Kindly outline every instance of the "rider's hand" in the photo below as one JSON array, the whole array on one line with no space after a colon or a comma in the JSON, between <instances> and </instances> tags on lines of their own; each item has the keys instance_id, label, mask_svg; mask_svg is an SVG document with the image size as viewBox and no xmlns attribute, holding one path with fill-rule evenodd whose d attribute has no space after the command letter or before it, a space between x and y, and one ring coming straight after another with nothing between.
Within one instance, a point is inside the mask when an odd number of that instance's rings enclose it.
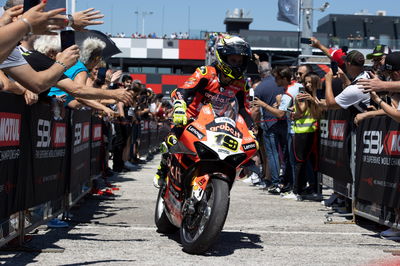
<instances>
[{"instance_id":1,"label":"rider's hand","mask_svg":"<svg viewBox=\"0 0 400 266\"><path fill-rule=\"evenodd\" d=\"M178 126L184 126L187 124L186 109L186 103L182 100L176 100L174 103L173 119L173 123Z\"/></svg>"}]
</instances>

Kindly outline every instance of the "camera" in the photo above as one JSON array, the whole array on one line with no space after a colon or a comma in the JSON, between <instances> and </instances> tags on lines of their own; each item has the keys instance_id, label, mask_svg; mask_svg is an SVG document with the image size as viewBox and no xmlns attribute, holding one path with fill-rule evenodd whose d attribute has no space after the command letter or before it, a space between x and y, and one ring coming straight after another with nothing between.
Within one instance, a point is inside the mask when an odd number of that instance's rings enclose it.
<instances>
[{"instance_id":1,"label":"camera","mask_svg":"<svg viewBox=\"0 0 400 266\"><path fill-rule=\"evenodd\" d=\"M305 44L312 44L311 38L300 38L300 43Z\"/></svg>"},{"instance_id":2,"label":"camera","mask_svg":"<svg viewBox=\"0 0 400 266\"><path fill-rule=\"evenodd\" d=\"M335 61L331 61L330 66L331 70L332 68L333 75L337 75L338 69L338 63Z\"/></svg>"}]
</instances>

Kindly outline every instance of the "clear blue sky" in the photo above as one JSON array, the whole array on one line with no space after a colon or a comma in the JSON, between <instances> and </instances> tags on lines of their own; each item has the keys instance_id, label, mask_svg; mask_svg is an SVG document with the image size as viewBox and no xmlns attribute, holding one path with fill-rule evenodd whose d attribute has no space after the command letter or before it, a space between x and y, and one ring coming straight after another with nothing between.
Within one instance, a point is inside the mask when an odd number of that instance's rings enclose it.
<instances>
[{"instance_id":1,"label":"clear blue sky","mask_svg":"<svg viewBox=\"0 0 400 266\"><path fill-rule=\"evenodd\" d=\"M104 18L105 24L101 26L97 26L92 28L106 32L111 32L114 34L121 32L129 35L137 31L142 32L142 17L134 14L137 9L139 12L146 11L152 11L154 13L145 17L145 34L154 32L158 35L164 33L169 34L173 32L187 32L189 28L193 32L199 32L200 30L217 31L225 31L225 26L223 23L226 11L236 8L245 8L245 13L249 11L254 20L249 29L262 30L297 30L297 26L282 22L276 20L278 0L233 0L228 1L208 0L192 1L184 0L171 0L167 1L159 0L76 0L78 10L94 7L102 11L106 17ZM329 0L330 6L324 13L317 11L314 12L314 29L316 28L318 19L330 13L349 14L365 9L374 15L377 10L386 10L388 16L400 16L400 1L396 0L381 0L377 1L367 0ZM320 7L326 1L320 0L314 0L314 7ZM2 5L6 0L0 0Z\"/></svg>"}]
</instances>

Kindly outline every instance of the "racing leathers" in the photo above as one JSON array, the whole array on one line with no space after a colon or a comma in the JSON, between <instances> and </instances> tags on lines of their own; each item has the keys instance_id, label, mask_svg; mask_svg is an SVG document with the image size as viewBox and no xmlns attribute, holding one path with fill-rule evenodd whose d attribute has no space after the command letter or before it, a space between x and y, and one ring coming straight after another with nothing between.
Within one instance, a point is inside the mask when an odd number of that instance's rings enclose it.
<instances>
[{"instance_id":1,"label":"racing leathers","mask_svg":"<svg viewBox=\"0 0 400 266\"><path fill-rule=\"evenodd\" d=\"M228 104L229 100L236 96L239 104L239 112L245 120L250 130L253 126L253 122L251 118L249 98L248 91L249 93L249 88L245 79L233 80L228 84L221 84L221 82L217 70L214 66L203 66L196 69L196 71L188 78L184 84L172 92L172 98L174 101L179 100L185 101L187 108L186 113L188 121L197 117L202 106L211 102L215 105L220 104L222 107Z\"/></svg>"},{"instance_id":2,"label":"racing leathers","mask_svg":"<svg viewBox=\"0 0 400 266\"><path fill-rule=\"evenodd\" d=\"M232 98L236 97L239 104L239 112L246 122L249 129L253 129L253 121L251 117L249 97L249 86L244 78L230 81L229 84L223 84L220 79L218 71L214 66L203 66L196 69L196 71L186 80L184 84L173 91L171 95L173 101L178 104L181 109L183 100L186 112L187 119L183 119L189 122L197 117L203 105L212 103L216 109L222 108L229 103ZM160 165L153 181L156 187L160 186L165 178L168 169L166 165L166 152L162 157ZM172 128L170 133L166 140L166 150L177 143L184 127L177 125Z\"/></svg>"}]
</instances>

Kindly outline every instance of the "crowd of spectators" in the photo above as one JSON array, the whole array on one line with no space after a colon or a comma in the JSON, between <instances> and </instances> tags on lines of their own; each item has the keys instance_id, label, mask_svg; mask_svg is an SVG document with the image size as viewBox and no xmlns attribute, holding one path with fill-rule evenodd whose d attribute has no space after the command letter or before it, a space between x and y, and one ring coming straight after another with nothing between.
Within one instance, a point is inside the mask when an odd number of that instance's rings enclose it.
<instances>
[{"instance_id":1,"label":"crowd of spectators","mask_svg":"<svg viewBox=\"0 0 400 266\"><path fill-rule=\"evenodd\" d=\"M182 33L183 32L176 33L178 32L174 32L169 35L165 34L162 36L158 36L155 32L147 34L148 35L136 32L131 34L130 36L125 34L124 32L118 33L114 35L106 32L105 34L109 37L122 38L132 38L139 39L143 38L160 39L189 39L190 35L186 32Z\"/></svg>"},{"instance_id":2,"label":"crowd of spectators","mask_svg":"<svg viewBox=\"0 0 400 266\"><path fill-rule=\"evenodd\" d=\"M109 154L113 157L113 170L117 172L134 170L137 165L145 162L139 158L138 147L140 139L140 124L142 119L151 119L156 122L161 122L168 119L171 107L168 101L164 101L163 95L155 95L152 90L137 80L133 81L130 75L122 75L123 71L108 69L102 54L107 44L98 38L90 37L84 39L80 45L72 45L62 50L63 45L60 30L69 27L76 31L85 31L86 26L102 24L103 14L91 8L68 15L60 15L66 8L61 8L44 12L47 0L44 0L27 11L23 11L23 0L7 0L0 16L0 90L7 93L22 95L27 105L38 104L63 105L67 108L76 110L89 109L103 119L105 154L103 176L107 177L114 172L108 167ZM49 226L62 227L65 223L57 219L50 221ZM99 193L98 187L94 186L91 193Z\"/></svg>"},{"instance_id":3,"label":"crowd of spectators","mask_svg":"<svg viewBox=\"0 0 400 266\"><path fill-rule=\"evenodd\" d=\"M365 57L360 51L356 50L347 51L347 47L337 48L329 48L325 46L317 39L313 37L310 45L321 50L332 62L329 71L317 74L315 65L301 64L295 67L279 66L272 68L268 62L263 61L259 62L259 57L255 55L261 80L257 79L249 80L255 92L255 98L252 103L252 114L258 125L257 137L262 145L259 157L263 159L259 164L260 170L253 173L244 181L263 188L271 194L278 195L285 199L322 201L320 184L317 179L319 134L319 120L326 110L347 109L351 113L354 129L360 124L362 120L380 115L387 115L399 123L400 119L399 97L400 93L400 52L392 52L387 45L377 45L373 51L366 56L372 63L371 67L365 66ZM388 229L380 234L384 237L400 236L400 232L395 229Z\"/></svg>"}]
</instances>

